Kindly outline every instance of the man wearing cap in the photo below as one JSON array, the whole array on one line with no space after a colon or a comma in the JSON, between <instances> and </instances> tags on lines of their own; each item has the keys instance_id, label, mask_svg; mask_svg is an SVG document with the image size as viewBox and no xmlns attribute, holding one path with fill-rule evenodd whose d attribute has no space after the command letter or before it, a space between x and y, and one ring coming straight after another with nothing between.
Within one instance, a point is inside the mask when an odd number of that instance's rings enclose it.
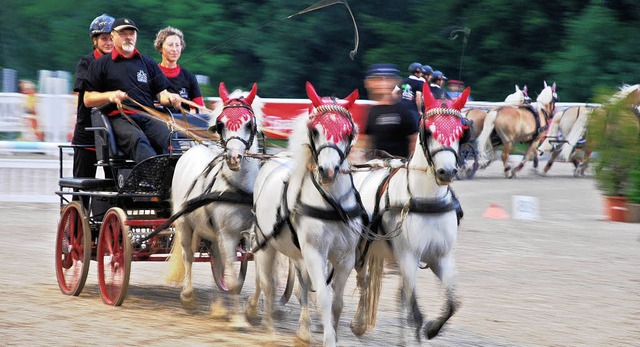
<instances>
[{"instance_id":1,"label":"man wearing cap","mask_svg":"<svg viewBox=\"0 0 640 347\"><path fill-rule=\"evenodd\" d=\"M450 99L443 89L443 86L447 78L441 71L435 70L431 76L430 83L430 88L433 95L435 99L444 99L442 98Z\"/></svg>"},{"instance_id":2,"label":"man wearing cap","mask_svg":"<svg viewBox=\"0 0 640 347\"><path fill-rule=\"evenodd\" d=\"M132 20L125 18L118 18L113 22L111 36L114 43L114 48L111 54L105 55L94 61L89 68L83 82L85 89L84 102L87 107L96 107L108 104L101 111L108 115L114 131L117 144L130 158L138 162L160 153L168 153L171 133L167 125L161 121L144 116L133 110L125 109L119 110L118 106L125 105L132 108L139 109L133 101L148 107L154 107L154 100L156 96L162 105L180 107L180 96L166 91L171 85L154 60L140 54L136 47L138 28Z\"/></svg>"},{"instance_id":3,"label":"man wearing cap","mask_svg":"<svg viewBox=\"0 0 640 347\"><path fill-rule=\"evenodd\" d=\"M463 90L464 90L464 82L459 80L448 80L447 83L447 91L445 92L448 98L449 99L453 99L461 95Z\"/></svg>"},{"instance_id":4,"label":"man wearing cap","mask_svg":"<svg viewBox=\"0 0 640 347\"><path fill-rule=\"evenodd\" d=\"M384 151L394 156L408 157L414 147L417 136L418 124L411 112L398 99L392 91L401 79L397 67L392 64L375 64L370 66L364 82L369 98L377 102L369 110L364 131L358 138L358 144L362 148L371 148Z\"/></svg>"},{"instance_id":5,"label":"man wearing cap","mask_svg":"<svg viewBox=\"0 0 640 347\"><path fill-rule=\"evenodd\" d=\"M401 101L410 111L414 116L416 123L419 122L422 112L423 107L422 88L425 82L423 78L422 64L415 62L410 64L408 68L410 75L402 80L394 89L394 94L401 96Z\"/></svg>"}]
</instances>

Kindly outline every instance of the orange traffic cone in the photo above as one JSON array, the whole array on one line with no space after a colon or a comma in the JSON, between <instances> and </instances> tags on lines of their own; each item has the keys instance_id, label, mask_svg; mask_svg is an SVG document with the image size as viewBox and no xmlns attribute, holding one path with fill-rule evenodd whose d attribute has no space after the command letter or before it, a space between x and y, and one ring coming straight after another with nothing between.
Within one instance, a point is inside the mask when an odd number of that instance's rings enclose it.
<instances>
[{"instance_id":1,"label":"orange traffic cone","mask_svg":"<svg viewBox=\"0 0 640 347\"><path fill-rule=\"evenodd\" d=\"M493 203L491 203L488 208L482 216L483 218L498 219L509 219L509 216L501 206L497 204Z\"/></svg>"}]
</instances>

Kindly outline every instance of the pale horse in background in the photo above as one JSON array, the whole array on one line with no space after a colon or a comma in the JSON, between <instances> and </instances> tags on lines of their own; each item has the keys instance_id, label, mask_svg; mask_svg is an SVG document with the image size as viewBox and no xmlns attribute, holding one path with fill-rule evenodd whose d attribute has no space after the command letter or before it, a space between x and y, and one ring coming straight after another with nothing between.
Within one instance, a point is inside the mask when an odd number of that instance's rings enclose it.
<instances>
[{"instance_id":1,"label":"pale horse in background","mask_svg":"<svg viewBox=\"0 0 640 347\"><path fill-rule=\"evenodd\" d=\"M178 283L182 282L183 288L180 294L180 299L185 306L192 306L195 300L192 282L192 264L194 260L194 253L199 249L201 238L210 241L213 247L218 247L211 252L221 257L225 265L221 272L232 298L232 325L239 327L247 326L247 322L238 305L238 293L244 278L235 273L233 262L237 260L236 250L243 235L248 235L253 231L254 217L251 209L254 183L258 174L260 163L258 159L246 157L246 153L258 153L258 131L262 121L262 103L256 96L258 85L254 84L251 92L234 91L230 96L222 81L218 90L222 101L214 111L211 118L210 124L219 135L221 145L198 145L188 150L177 162L172 184L173 214L177 213L194 200L207 196L214 201L178 218L175 222L175 231L170 260L170 272L167 278L169 282ZM212 314L216 317L224 318L228 314L219 296L212 306Z\"/></svg>"},{"instance_id":2,"label":"pale horse in background","mask_svg":"<svg viewBox=\"0 0 640 347\"><path fill-rule=\"evenodd\" d=\"M548 86L545 80L544 87L534 103L529 106L521 106L517 107L505 106L491 110L486 117L483 130L478 139L478 150L480 154L482 167L488 166L494 155L494 145L502 145L502 160L504 167L505 177L512 178L523 168L526 162L532 158L537 158L537 147L545 135L549 120L553 117L557 100L556 85ZM515 143L526 143L528 148L520 163L512 169L509 160L509 154Z\"/></svg>"}]
</instances>

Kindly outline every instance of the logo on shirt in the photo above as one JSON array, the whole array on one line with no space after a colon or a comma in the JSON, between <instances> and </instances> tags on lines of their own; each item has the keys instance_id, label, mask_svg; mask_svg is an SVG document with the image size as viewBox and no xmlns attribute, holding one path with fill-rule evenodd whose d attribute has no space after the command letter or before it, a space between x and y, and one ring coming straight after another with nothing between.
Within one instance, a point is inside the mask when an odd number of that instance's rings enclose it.
<instances>
[{"instance_id":1,"label":"logo on shirt","mask_svg":"<svg viewBox=\"0 0 640 347\"><path fill-rule=\"evenodd\" d=\"M182 87L184 88L181 88L178 94L183 98L188 98L188 93L186 89L186 88Z\"/></svg>"},{"instance_id":2,"label":"logo on shirt","mask_svg":"<svg viewBox=\"0 0 640 347\"><path fill-rule=\"evenodd\" d=\"M143 83L147 83L148 79L146 72L142 70L141 70L137 72L137 81Z\"/></svg>"},{"instance_id":3,"label":"logo on shirt","mask_svg":"<svg viewBox=\"0 0 640 347\"><path fill-rule=\"evenodd\" d=\"M406 100L413 100L414 98L414 94L412 90L411 85L407 84L403 84L402 87L402 98Z\"/></svg>"}]
</instances>

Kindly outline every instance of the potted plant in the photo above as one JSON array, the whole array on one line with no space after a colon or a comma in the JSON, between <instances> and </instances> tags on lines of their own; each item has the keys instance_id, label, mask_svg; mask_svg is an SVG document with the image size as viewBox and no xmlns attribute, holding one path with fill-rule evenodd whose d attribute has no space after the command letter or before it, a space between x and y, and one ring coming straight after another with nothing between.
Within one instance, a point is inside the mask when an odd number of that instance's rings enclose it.
<instances>
[{"instance_id":1,"label":"potted plant","mask_svg":"<svg viewBox=\"0 0 640 347\"><path fill-rule=\"evenodd\" d=\"M630 171L629 178L629 189L627 207L627 222L640 223L640 157L638 157L636 165L634 169Z\"/></svg>"},{"instance_id":2,"label":"potted plant","mask_svg":"<svg viewBox=\"0 0 640 347\"><path fill-rule=\"evenodd\" d=\"M605 201L605 211L609 220L614 221L626 221L627 204L631 189L630 176L637 164L640 153L640 141L637 117L625 98L612 97L612 93L606 91L598 93L603 102L603 106L592 114L589 120L587 138L587 146L593 151L597 153L597 157L594 170L598 188L602 191Z\"/></svg>"}]
</instances>

